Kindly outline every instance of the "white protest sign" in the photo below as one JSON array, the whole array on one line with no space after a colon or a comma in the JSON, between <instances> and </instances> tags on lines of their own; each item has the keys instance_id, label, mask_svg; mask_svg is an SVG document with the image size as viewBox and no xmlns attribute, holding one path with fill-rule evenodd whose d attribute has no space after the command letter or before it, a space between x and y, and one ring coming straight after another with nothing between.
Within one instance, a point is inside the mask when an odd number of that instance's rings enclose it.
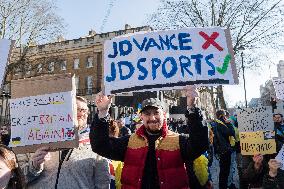
<instances>
[{"instance_id":1,"label":"white protest sign","mask_svg":"<svg viewBox=\"0 0 284 189\"><path fill-rule=\"evenodd\" d=\"M283 144L281 149L282 150L280 150L275 158L277 160L282 163L282 165L280 169L284 170L284 146Z\"/></svg>"},{"instance_id":2,"label":"white protest sign","mask_svg":"<svg viewBox=\"0 0 284 189\"><path fill-rule=\"evenodd\" d=\"M272 108L271 106L261 106L263 107L247 108L241 109L241 110L237 112L237 116L238 122L239 127L238 128L240 132L245 132L264 131L272 131L274 130L274 126Z\"/></svg>"},{"instance_id":3,"label":"white protest sign","mask_svg":"<svg viewBox=\"0 0 284 189\"><path fill-rule=\"evenodd\" d=\"M104 45L104 78L105 94L144 90L156 90L168 88L175 89L182 89L184 85L199 84L205 85L228 84L234 84L238 83L232 47L229 30L217 27L210 28L188 28L177 30L161 31L149 32L117 37L106 41Z\"/></svg>"},{"instance_id":4,"label":"white protest sign","mask_svg":"<svg viewBox=\"0 0 284 189\"><path fill-rule=\"evenodd\" d=\"M273 81L274 88L276 93L276 97L281 100L284 100L284 82L283 78L273 78L272 82Z\"/></svg>"},{"instance_id":5,"label":"white protest sign","mask_svg":"<svg viewBox=\"0 0 284 189\"><path fill-rule=\"evenodd\" d=\"M73 108L74 100L74 94L72 94L72 90L68 92L64 92L49 94L28 97L13 99L10 100L11 124L12 133L11 140L11 147L24 146L37 144L48 143L63 141L74 140L75 138L74 130L75 124Z\"/></svg>"},{"instance_id":6,"label":"white protest sign","mask_svg":"<svg viewBox=\"0 0 284 189\"><path fill-rule=\"evenodd\" d=\"M8 62L9 57L11 48L13 45L13 41L5 39L0 39L0 85L2 84L4 75L5 74L6 66Z\"/></svg>"},{"instance_id":7,"label":"white protest sign","mask_svg":"<svg viewBox=\"0 0 284 189\"><path fill-rule=\"evenodd\" d=\"M76 109L76 104L75 77L70 74L55 74L15 80L11 80L11 97L10 101L11 129L11 139L10 143L15 153L25 153L34 152L39 148L48 146L51 150L55 150L67 148L75 148L79 146L78 135Z\"/></svg>"},{"instance_id":8,"label":"white protest sign","mask_svg":"<svg viewBox=\"0 0 284 189\"><path fill-rule=\"evenodd\" d=\"M275 109L274 110L274 114L280 114L284 115L284 107L283 109L284 105L284 104L282 100L279 100L276 104L277 108Z\"/></svg>"}]
</instances>

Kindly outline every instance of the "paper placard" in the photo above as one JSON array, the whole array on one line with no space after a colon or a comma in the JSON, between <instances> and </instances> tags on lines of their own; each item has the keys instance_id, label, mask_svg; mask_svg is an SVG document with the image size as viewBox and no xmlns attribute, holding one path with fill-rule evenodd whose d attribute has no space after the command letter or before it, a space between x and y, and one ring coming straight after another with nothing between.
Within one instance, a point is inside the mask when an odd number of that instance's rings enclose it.
<instances>
[{"instance_id":1,"label":"paper placard","mask_svg":"<svg viewBox=\"0 0 284 189\"><path fill-rule=\"evenodd\" d=\"M238 123L239 127L238 128L240 132L246 132L263 131L274 130L274 126L272 108L271 106L261 106L263 107L248 108L244 108L238 111L237 114Z\"/></svg>"},{"instance_id":2,"label":"paper placard","mask_svg":"<svg viewBox=\"0 0 284 189\"><path fill-rule=\"evenodd\" d=\"M234 55L229 30L218 27L210 28L188 28L177 30L159 31L138 33L130 35L122 36L105 41L104 48L104 78L105 94L134 91L149 90L158 90L167 88L174 89L182 89L185 85L196 84L208 85L225 84L236 84L238 81L234 59Z\"/></svg>"},{"instance_id":3,"label":"paper placard","mask_svg":"<svg viewBox=\"0 0 284 189\"><path fill-rule=\"evenodd\" d=\"M264 155L265 154L271 154L276 153L276 147L275 136L275 132L273 131L259 131L255 132L240 132L239 134L240 138L241 152L242 155L254 155L259 153Z\"/></svg>"},{"instance_id":4,"label":"paper placard","mask_svg":"<svg viewBox=\"0 0 284 189\"><path fill-rule=\"evenodd\" d=\"M11 139L11 147L32 145L34 144L49 143L54 142L75 140L74 125L73 115L72 100L72 91L68 92L64 92L42 95L20 98L16 99L11 99L10 103L11 121L11 126L13 129L13 136Z\"/></svg>"},{"instance_id":5,"label":"paper placard","mask_svg":"<svg viewBox=\"0 0 284 189\"><path fill-rule=\"evenodd\" d=\"M11 128L11 138L10 145L16 153L20 153L33 152L41 146L48 146L52 149L78 147L78 133L76 127L77 120L76 115L75 80L70 74L63 74L65 75L49 76L43 76L20 80L12 81L12 97L10 100ZM32 90L35 86L40 87L36 90ZM54 86L62 86L61 88Z\"/></svg>"},{"instance_id":6,"label":"paper placard","mask_svg":"<svg viewBox=\"0 0 284 189\"><path fill-rule=\"evenodd\" d=\"M276 93L276 97L281 100L284 100L284 82L283 78L274 78L272 79L274 87Z\"/></svg>"}]
</instances>

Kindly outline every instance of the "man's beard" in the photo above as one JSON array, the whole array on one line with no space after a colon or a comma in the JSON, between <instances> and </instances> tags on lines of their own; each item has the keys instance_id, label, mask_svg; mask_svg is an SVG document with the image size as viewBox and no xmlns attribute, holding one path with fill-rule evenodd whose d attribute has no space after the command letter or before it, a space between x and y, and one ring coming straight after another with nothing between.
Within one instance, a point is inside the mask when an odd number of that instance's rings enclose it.
<instances>
[{"instance_id":1,"label":"man's beard","mask_svg":"<svg viewBox=\"0 0 284 189\"><path fill-rule=\"evenodd\" d=\"M160 134L161 132L161 130L153 130L155 131L147 129L146 129L148 133L153 134Z\"/></svg>"},{"instance_id":2,"label":"man's beard","mask_svg":"<svg viewBox=\"0 0 284 189\"><path fill-rule=\"evenodd\" d=\"M152 124L156 124L157 123L161 124L162 123L158 120L156 121L147 121L147 125Z\"/></svg>"},{"instance_id":3,"label":"man's beard","mask_svg":"<svg viewBox=\"0 0 284 189\"><path fill-rule=\"evenodd\" d=\"M147 132L153 134L157 134L161 132L161 128L160 128L157 130L151 130L149 124L158 124L160 126L161 125L161 121L147 121L148 128L146 128Z\"/></svg>"}]
</instances>

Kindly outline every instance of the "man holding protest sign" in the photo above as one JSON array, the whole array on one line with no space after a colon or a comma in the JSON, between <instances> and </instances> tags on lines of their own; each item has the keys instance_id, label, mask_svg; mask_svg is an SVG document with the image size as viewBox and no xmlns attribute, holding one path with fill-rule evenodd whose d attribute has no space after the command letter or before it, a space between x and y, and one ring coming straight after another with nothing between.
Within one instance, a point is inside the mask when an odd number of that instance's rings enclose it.
<instances>
[{"instance_id":1,"label":"man holding protest sign","mask_svg":"<svg viewBox=\"0 0 284 189\"><path fill-rule=\"evenodd\" d=\"M76 148L59 152L50 152L48 147L39 148L33 155L21 155L21 164L28 182L28 188L43 189L53 189L54 187L67 189L68 188L72 189L83 188L103 188L108 189L110 182L108 166L107 160L92 152L90 148L89 137L89 128L87 125L87 118L89 112L86 99L80 97L76 97L78 126L79 132L79 148ZM29 160L25 159L29 156Z\"/></svg>"},{"instance_id":2,"label":"man holding protest sign","mask_svg":"<svg viewBox=\"0 0 284 189\"><path fill-rule=\"evenodd\" d=\"M268 170L264 176L263 181L263 187L264 189L268 188L271 189L284 188L284 172L283 168L284 156L284 151L283 147L284 141L284 130L283 119L283 115L279 113L275 113L274 115L273 113L273 118L275 129L276 150L278 154L276 155L275 159L270 159L268 162Z\"/></svg>"},{"instance_id":3,"label":"man holding protest sign","mask_svg":"<svg viewBox=\"0 0 284 189\"><path fill-rule=\"evenodd\" d=\"M99 93L96 97L96 102L99 112L96 116L91 128L90 134L90 138L93 151L105 157L116 160L124 161L124 165L121 179L122 187L129 188L185 188L189 187L188 177L183 163L188 160L193 160L201 155L208 147L208 136L207 127L203 127L202 122L202 117L199 109L194 106L195 99L198 95L193 86L187 89L187 99L188 111L186 115L188 124L192 125L192 135L189 137L185 135L179 135L168 130L165 108L160 100L151 98L142 102L141 118L144 124L132 135L118 138L111 138L108 134L108 111L111 104L111 98Z\"/></svg>"},{"instance_id":4,"label":"man holding protest sign","mask_svg":"<svg viewBox=\"0 0 284 189\"><path fill-rule=\"evenodd\" d=\"M271 187L279 181L275 179L268 178L272 170L274 177L277 175L277 170L278 162L274 159L276 154L279 150L279 147L276 151L276 145L280 142L277 136L278 131L277 130L278 126L282 121L281 115L276 114L272 115L272 107L268 106L261 106L253 108L246 108L239 110L238 115L240 133L242 156L242 178L245 183L250 188L278 188L276 187ZM274 173L276 168L276 174ZM281 149L282 143L280 147ZM281 172L280 175L281 178Z\"/></svg>"}]
</instances>

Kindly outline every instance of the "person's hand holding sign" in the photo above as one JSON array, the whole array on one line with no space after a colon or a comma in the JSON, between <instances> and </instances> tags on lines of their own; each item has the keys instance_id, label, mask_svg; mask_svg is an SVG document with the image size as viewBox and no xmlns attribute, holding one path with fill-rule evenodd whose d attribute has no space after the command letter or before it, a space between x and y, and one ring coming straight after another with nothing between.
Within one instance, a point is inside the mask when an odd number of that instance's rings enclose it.
<instances>
[{"instance_id":1,"label":"person's hand holding sign","mask_svg":"<svg viewBox=\"0 0 284 189\"><path fill-rule=\"evenodd\" d=\"M263 155L261 154L256 154L253 156L254 166L255 170L260 170L262 166L263 160Z\"/></svg>"},{"instance_id":2,"label":"person's hand holding sign","mask_svg":"<svg viewBox=\"0 0 284 189\"><path fill-rule=\"evenodd\" d=\"M184 87L184 93L187 98L187 110L188 110L186 114L185 115L187 124L192 125L192 122L197 119L201 119L202 121L202 116L200 111L199 109L195 107L196 98L199 96L197 91L196 86L192 85L187 85L189 86Z\"/></svg>"},{"instance_id":3,"label":"person's hand holding sign","mask_svg":"<svg viewBox=\"0 0 284 189\"><path fill-rule=\"evenodd\" d=\"M96 96L95 100L96 104L97 107L99 112L98 114L99 118L101 118L105 117L108 113L108 111L111 105L111 99L113 96L114 95L107 96L105 95L101 92L99 92Z\"/></svg>"},{"instance_id":4,"label":"person's hand holding sign","mask_svg":"<svg viewBox=\"0 0 284 189\"><path fill-rule=\"evenodd\" d=\"M197 87L193 85L189 85L184 88L185 94L187 98L187 106L190 108L194 107L195 105L196 98L198 97L198 93L196 88Z\"/></svg>"},{"instance_id":5,"label":"person's hand holding sign","mask_svg":"<svg viewBox=\"0 0 284 189\"><path fill-rule=\"evenodd\" d=\"M282 166L281 162L280 162L275 159L270 159L268 163L269 167L269 175L272 177L276 177L278 172L278 170L281 166L282 168Z\"/></svg>"},{"instance_id":6,"label":"person's hand holding sign","mask_svg":"<svg viewBox=\"0 0 284 189\"><path fill-rule=\"evenodd\" d=\"M33 154L31 159L33 167L38 170L44 162L45 161L50 159L49 148L50 147L42 147L38 149L37 149L35 153Z\"/></svg>"}]
</instances>

